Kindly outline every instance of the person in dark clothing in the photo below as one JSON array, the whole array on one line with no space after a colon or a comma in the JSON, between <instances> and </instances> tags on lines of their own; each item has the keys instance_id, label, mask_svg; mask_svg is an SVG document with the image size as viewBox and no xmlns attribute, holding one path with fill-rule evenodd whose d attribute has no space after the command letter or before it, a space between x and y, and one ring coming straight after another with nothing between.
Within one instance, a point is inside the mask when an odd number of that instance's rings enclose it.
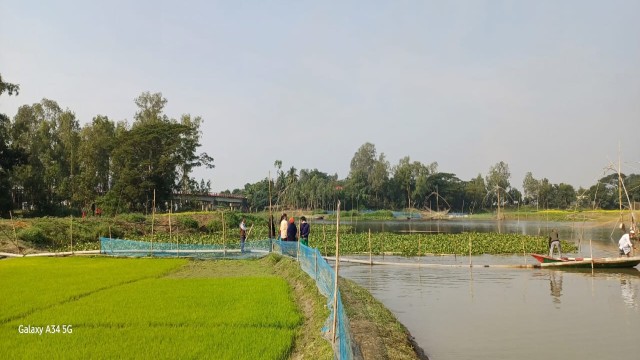
<instances>
[{"instance_id":1,"label":"person in dark clothing","mask_svg":"<svg viewBox=\"0 0 640 360\"><path fill-rule=\"evenodd\" d=\"M293 217L289 218L289 223L287 229L287 238L286 236L287 241L296 241L298 240L297 236L297 232L298 230Z\"/></svg>"},{"instance_id":2,"label":"person in dark clothing","mask_svg":"<svg viewBox=\"0 0 640 360\"><path fill-rule=\"evenodd\" d=\"M310 231L310 226L308 222L306 221L306 217L302 215L301 219L300 232L300 242L306 246L308 246L308 239Z\"/></svg>"}]
</instances>

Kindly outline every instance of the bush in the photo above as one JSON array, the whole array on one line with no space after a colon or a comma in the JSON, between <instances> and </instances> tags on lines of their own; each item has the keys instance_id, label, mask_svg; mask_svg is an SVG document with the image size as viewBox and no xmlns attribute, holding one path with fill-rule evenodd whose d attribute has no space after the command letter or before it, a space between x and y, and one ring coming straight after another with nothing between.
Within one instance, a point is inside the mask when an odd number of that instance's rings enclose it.
<instances>
[{"instance_id":1,"label":"bush","mask_svg":"<svg viewBox=\"0 0 640 360\"><path fill-rule=\"evenodd\" d=\"M222 231L222 221L218 219L212 219L207 223L206 227L209 232L218 232Z\"/></svg>"},{"instance_id":2,"label":"bush","mask_svg":"<svg viewBox=\"0 0 640 360\"><path fill-rule=\"evenodd\" d=\"M94 230L94 236L97 240L101 237L107 237L111 236L111 238L123 238L124 232L118 227L111 226L110 228L108 224L99 224Z\"/></svg>"},{"instance_id":3,"label":"bush","mask_svg":"<svg viewBox=\"0 0 640 360\"><path fill-rule=\"evenodd\" d=\"M22 229L17 232L17 237L23 241L30 242L34 244L41 245L46 244L48 240L46 236L43 231L39 228L35 227L31 227Z\"/></svg>"},{"instance_id":4,"label":"bush","mask_svg":"<svg viewBox=\"0 0 640 360\"><path fill-rule=\"evenodd\" d=\"M179 216L177 219L178 224L184 229L191 230L198 230L199 226L199 225L198 221L193 218L189 216Z\"/></svg>"},{"instance_id":5,"label":"bush","mask_svg":"<svg viewBox=\"0 0 640 360\"><path fill-rule=\"evenodd\" d=\"M146 218L144 215L136 213L130 213L128 214L123 214L116 216L117 220L127 223L137 223L141 224L146 222Z\"/></svg>"}]
</instances>

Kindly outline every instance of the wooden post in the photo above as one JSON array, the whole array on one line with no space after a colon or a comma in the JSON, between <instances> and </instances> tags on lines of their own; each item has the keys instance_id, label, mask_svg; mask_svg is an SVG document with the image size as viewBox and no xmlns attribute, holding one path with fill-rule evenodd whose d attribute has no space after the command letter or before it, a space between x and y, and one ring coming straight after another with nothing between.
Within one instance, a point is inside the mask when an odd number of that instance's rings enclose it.
<instances>
[{"instance_id":1,"label":"wooden post","mask_svg":"<svg viewBox=\"0 0 640 360\"><path fill-rule=\"evenodd\" d=\"M226 257L226 238L225 234L226 228L226 224L224 218L224 211L222 211L222 218L223 236L223 256Z\"/></svg>"},{"instance_id":2,"label":"wooden post","mask_svg":"<svg viewBox=\"0 0 640 360\"><path fill-rule=\"evenodd\" d=\"M326 224L323 224L323 235L324 251L324 255L327 256L327 249L326 232Z\"/></svg>"},{"instance_id":3,"label":"wooden post","mask_svg":"<svg viewBox=\"0 0 640 360\"><path fill-rule=\"evenodd\" d=\"M337 318L338 290L339 264L339 231L340 205L340 201L338 200L337 210L336 231L336 246L335 257L336 261L335 270L334 293L333 312L334 315L332 328L333 334L333 345L336 341Z\"/></svg>"},{"instance_id":4,"label":"wooden post","mask_svg":"<svg viewBox=\"0 0 640 360\"><path fill-rule=\"evenodd\" d=\"M70 236L71 250L72 255L73 253L73 215L71 215L70 218Z\"/></svg>"},{"instance_id":5,"label":"wooden post","mask_svg":"<svg viewBox=\"0 0 640 360\"><path fill-rule=\"evenodd\" d=\"M370 265L372 265L372 252L371 235L371 231L369 227L369 235L368 240L369 238L369 256L370 254L369 261Z\"/></svg>"},{"instance_id":6,"label":"wooden post","mask_svg":"<svg viewBox=\"0 0 640 360\"><path fill-rule=\"evenodd\" d=\"M173 205L172 206L172 200L170 203L169 216L169 227L170 235L169 242L172 243L172 224L171 219L172 209ZM178 237L176 237L176 257L179 257L179 248Z\"/></svg>"},{"instance_id":7,"label":"wooden post","mask_svg":"<svg viewBox=\"0 0 640 360\"><path fill-rule=\"evenodd\" d=\"M469 234L469 266L472 267L472 241L471 234Z\"/></svg>"},{"instance_id":8,"label":"wooden post","mask_svg":"<svg viewBox=\"0 0 640 360\"><path fill-rule=\"evenodd\" d=\"M152 218L151 237L151 256L153 256L153 249L154 231L154 227L155 209L155 190L154 188L153 195L153 199L152 206L153 204L152 213Z\"/></svg>"},{"instance_id":9,"label":"wooden post","mask_svg":"<svg viewBox=\"0 0 640 360\"><path fill-rule=\"evenodd\" d=\"M594 266L593 252L592 245L592 239L590 239L590 250L591 262L591 266L593 272Z\"/></svg>"}]
</instances>

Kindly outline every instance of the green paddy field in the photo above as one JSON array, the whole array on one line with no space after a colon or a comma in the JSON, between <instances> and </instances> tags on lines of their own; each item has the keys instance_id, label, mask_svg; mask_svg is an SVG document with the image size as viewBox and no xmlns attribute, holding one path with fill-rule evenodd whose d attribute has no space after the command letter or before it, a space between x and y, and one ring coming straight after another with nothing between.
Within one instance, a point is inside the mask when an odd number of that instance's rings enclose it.
<instances>
[{"instance_id":1,"label":"green paddy field","mask_svg":"<svg viewBox=\"0 0 640 360\"><path fill-rule=\"evenodd\" d=\"M67 258L21 258L0 260L0 359L37 358L151 358L280 359L289 357L304 319L293 297L289 284L281 277L262 270L260 260L246 266L239 266L237 261L218 262L192 261L181 259L128 259L71 257ZM316 354L324 358L332 356L328 341Z\"/></svg>"}]
</instances>

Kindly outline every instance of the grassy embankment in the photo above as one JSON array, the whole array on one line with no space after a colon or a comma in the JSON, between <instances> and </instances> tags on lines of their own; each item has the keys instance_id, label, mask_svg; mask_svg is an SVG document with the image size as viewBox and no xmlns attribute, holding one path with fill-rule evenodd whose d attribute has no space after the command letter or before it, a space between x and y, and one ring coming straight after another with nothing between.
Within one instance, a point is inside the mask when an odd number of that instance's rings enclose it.
<instances>
[{"instance_id":1,"label":"grassy embankment","mask_svg":"<svg viewBox=\"0 0 640 360\"><path fill-rule=\"evenodd\" d=\"M154 217L131 214L110 218L45 218L21 219L17 221L0 220L0 251L25 253L44 251L70 251L72 247L74 251L99 249L99 236L137 240L186 244L213 244L221 246L236 246L238 242L237 223L243 215L247 218L249 226L253 225L248 241L267 238L267 219L259 214L250 214L210 212L206 213L184 213L170 217L166 214ZM543 237L534 237L517 234L441 234L437 235L376 233L372 235L372 254L397 254L407 256L434 254L468 254L470 245L472 254L505 254L527 252L545 252L547 245ZM619 212L609 211L594 211L577 213L564 211L541 211L534 214L527 212L504 212L506 219L536 219L542 221L598 221L604 224L620 220ZM351 227L341 225L342 250L344 254L369 253L368 234L353 232ZM319 225L313 225L313 234L310 245L319 248L323 255L331 255L333 246L328 245L335 234L335 225ZM572 243L562 243L567 252L572 252ZM475 219L483 219L479 214Z\"/></svg>"}]
</instances>

